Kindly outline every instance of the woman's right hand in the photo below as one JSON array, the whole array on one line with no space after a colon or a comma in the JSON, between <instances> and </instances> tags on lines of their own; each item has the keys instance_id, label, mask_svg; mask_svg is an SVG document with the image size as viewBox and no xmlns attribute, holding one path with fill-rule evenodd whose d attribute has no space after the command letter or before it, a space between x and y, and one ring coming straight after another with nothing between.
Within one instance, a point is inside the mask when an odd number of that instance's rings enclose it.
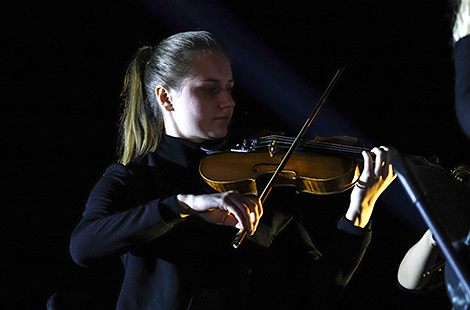
<instances>
[{"instance_id":1,"label":"woman's right hand","mask_svg":"<svg viewBox=\"0 0 470 310\"><path fill-rule=\"evenodd\" d=\"M180 212L183 216L194 214L199 216L208 222L221 225L231 226L240 229L246 229L251 235L255 232L261 216L263 212L262 206L258 198L246 196L233 191L227 191L229 192L211 194L197 195L187 195L181 194L177 195L177 200L180 208Z\"/></svg>"}]
</instances>

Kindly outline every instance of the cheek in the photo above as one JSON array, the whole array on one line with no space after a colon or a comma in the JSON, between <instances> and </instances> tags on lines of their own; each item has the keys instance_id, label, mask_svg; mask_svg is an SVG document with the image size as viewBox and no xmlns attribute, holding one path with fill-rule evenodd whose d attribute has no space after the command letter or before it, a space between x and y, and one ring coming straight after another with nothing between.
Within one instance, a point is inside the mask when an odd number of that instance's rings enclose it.
<instances>
[{"instance_id":1,"label":"cheek","mask_svg":"<svg viewBox=\"0 0 470 310\"><path fill-rule=\"evenodd\" d=\"M205 119L209 119L214 112L212 107L211 107L210 103L203 100L193 100L189 106L186 108L188 108L188 112L193 116L193 118L197 119L200 121Z\"/></svg>"},{"instance_id":2,"label":"cheek","mask_svg":"<svg viewBox=\"0 0 470 310\"><path fill-rule=\"evenodd\" d=\"M200 105L196 102L192 102L190 105L186 106L184 121L185 125L193 126L198 127L204 126L208 122L209 118L207 117L209 113L210 112L206 110L204 106Z\"/></svg>"}]
</instances>

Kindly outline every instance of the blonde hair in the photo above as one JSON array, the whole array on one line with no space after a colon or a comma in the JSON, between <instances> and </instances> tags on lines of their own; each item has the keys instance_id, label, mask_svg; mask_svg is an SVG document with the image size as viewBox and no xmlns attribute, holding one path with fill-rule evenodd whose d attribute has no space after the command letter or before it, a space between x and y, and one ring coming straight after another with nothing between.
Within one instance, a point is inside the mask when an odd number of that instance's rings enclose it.
<instances>
[{"instance_id":1,"label":"blonde hair","mask_svg":"<svg viewBox=\"0 0 470 310\"><path fill-rule=\"evenodd\" d=\"M146 54L151 54L151 46L146 46L139 49L134 57L134 59L129 66L125 76L123 91L121 95L124 105L124 110L121 117L120 132L120 145L119 154L120 156L119 163L126 164L133 159L156 150L163 128L163 120L161 114L154 111L149 112L150 104L146 104L142 87L143 73L148 62L145 62Z\"/></svg>"},{"instance_id":2,"label":"blonde hair","mask_svg":"<svg viewBox=\"0 0 470 310\"><path fill-rule=\"evenodd\" d=\"M139 48L128 67L125 77L123 91L121 95L124 107L120 123L120 137L118 154L120 163L126 164L132 160L156 150L164 130L164 123L160 108L157 102L155 91L156 87L160 85L170 89L179 90L185 77L189 74L193 60L193 52L201 50L214 50L223 52L229 58L224 49L211 33L204 31L191 31L176 34L164 40L154 47L146 46Z\"/></svg>"}]
</instances>

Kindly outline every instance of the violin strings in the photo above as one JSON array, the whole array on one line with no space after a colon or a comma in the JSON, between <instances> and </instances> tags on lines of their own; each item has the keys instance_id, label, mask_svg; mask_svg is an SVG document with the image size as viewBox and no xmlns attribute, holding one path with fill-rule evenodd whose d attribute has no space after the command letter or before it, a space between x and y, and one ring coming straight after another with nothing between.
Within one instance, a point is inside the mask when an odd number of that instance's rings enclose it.
<instances>
[{"instance_id":1,"label":"violin strings","mask_svg":"<svg viewBox=\"0 0 470 310\"><path fill-rule=\"evenodd\" d=\"M322 148L340 150L345 150L353 152L357 152L359 153L363 151L364 150L368 150L365 148L356 146L352 146L341 144L329 142L319 141L304 141L303 140L302 145L306 145L308 146ZM293 140L293 138L278 136L270 136L267 140L270 144L272 140L279 141L283 144L290 144Z\"/></svg>"},{"instance_id":2,"label":"violin strings","mask_svg":"<svg viewBox=\"0 0 470 310\"><path fill-rule=\"evenodd\" d=\"M359 148L355 148L339 145L326 144L321 142L319 143L308 143L301 145L304 149L321 150L334 151L352 154L359 154L365 149ZM281 142L277 144L282 148L288 148L291 144L289 143ZM269 143L262 143L260 144L255 146L255 148L267 147L271 144Z\"/></svg>"},{"instance_id":3,"label":"violin strings","mask_svg":"<svg viewBox=\"0 0 470 310\"><path fill-rule=\"evenodd\" d=\"M356 153L362 151L362 149L358 150L357 147L346 146L344 145L324 142L316 141L307 142L303 141L300 145L304 147L317 149L342 151ZM264 141L255 145L255 147L265 147L269 145L274 141L281 147L287 147L291 145L291 140L280 138L282 139L274 139L264 139Z\"/></svg>"},{"instance_id":4,"label":"violin strings","mask_svg":"<svg viewBox=\"0 0 470 310\"><path fill-rule=\"evenodd\" d=\"M344 145L336 143L331 143L319 141L311 141L309 142L305 142L305 145L315 148L319 148L320 147L331 150L335 150L349 152L351 153L358 154L362 153L362 151L367 150L366 148L357 146L352 146Z\"/></svg>"},{"instance_id":5,"label":"violin strings","mask_svg":"<svg viewBox=\"0 0 470 310\"><path fill-rule=\"evenodd\" d=\"M329 150L341 152L346 152L354 154L359 154L363 151L369 151L371 150L363 147L346 145L335 143L319 141L302 141L300 145L309 148L317 149L322 150ZM264 147L270 145L274 141L282 147L287 147L292 144L293 138L273 135L274 136L269 136L258 138L258 143L255 144L255 148L258 147Z\"/></svg>"}]
</instances>

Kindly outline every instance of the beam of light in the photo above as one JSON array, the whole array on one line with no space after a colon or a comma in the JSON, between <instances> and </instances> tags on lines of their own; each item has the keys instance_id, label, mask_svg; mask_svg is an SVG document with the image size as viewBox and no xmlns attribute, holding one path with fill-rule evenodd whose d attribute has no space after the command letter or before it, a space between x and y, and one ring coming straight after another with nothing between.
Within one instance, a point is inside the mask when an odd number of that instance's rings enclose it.
<instances>
[{"instance_id":1,"label":"beam of light","mask_svg":"<svg viewBox=\"0 0 470 310\"><path fill-rule=\"evenodd\" d=\"M196 1L180 0L163 0L157 1L143 0L154 14L167 23L168 27L176 31L193 30L197 28L211 31L234 56L233 70L237 81L259 103L279 116L289 128L300 129L306 118L310 113L321 94L314 90L308 82L292 68L287 65L268 48L241 22L228 12L217 2L205 0ZM363 136L349 119L343 116L331 103L325 104L314 123L311 130L320 136L327 136L348 133L355 136Z\"/></svg>"},{"instance_id":2,"label":"beam of light","mask_svg":"<svg viewBox=\"0 0 470 310\"><path fill-rule=\"evenodd\" d=\"M237 85L241 85L254 99L266 109L271 110L285 122L285 126L295 131L300 129L321 95L318 91L314 90L307 80L280 59L238 19L227 11L218 1L204 0L142 0L153 14L167 24L168 28L175 32L199 29L207 30L213 33L234 56L233 71L237 81ZM343 115L331 102L326 102L315 119L306 137L343 135L356 136L366 145L377 145L377 142L359 130L351 120ZM412 206L401 188L395 183L381 195L380 202L413 230L423 231L424 227L418 213Z\"/></svg>"}]
</instances>

